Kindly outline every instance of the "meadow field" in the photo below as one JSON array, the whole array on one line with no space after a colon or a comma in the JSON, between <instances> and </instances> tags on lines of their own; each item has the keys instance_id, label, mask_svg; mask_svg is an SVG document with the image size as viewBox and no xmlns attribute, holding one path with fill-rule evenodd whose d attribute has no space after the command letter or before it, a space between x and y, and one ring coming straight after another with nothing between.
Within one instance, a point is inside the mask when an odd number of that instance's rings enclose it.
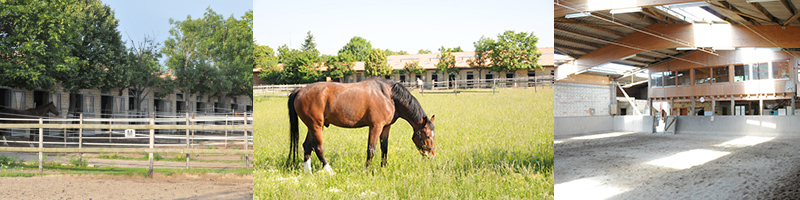
<instances>
[{"instance_id":1,"label":"meadow field","mask_svg":"<svg viewBox=\"0 0 800 200\"><path fill-rule=\"evenodd\" d=\"M392 127L389 142L387 167L380 167L380 148L376 148L376 155L370 168L365 168L368 128L348 129L332 126L324 130L324 142L325 154L335 172L330 174L320 171L322 167L316 155L312 155L313 173L305 173L298 167L288 169L283 166L289 151L289 125L287 105L287 97L256 97L254 103L254 177L253 186L255 199L445 199L553 199L554 180L553 175L554 158L553 133L553 88L500 89L499 93L421 94L413 92L429 116L435 115L436 136L435 141L436 155L435 159L425 159L418 152L411 139L412 133L411 127L405 120L399 119ZM306 128L300 121L300 145L305 140Z\"/></svg>"}]
</instances>

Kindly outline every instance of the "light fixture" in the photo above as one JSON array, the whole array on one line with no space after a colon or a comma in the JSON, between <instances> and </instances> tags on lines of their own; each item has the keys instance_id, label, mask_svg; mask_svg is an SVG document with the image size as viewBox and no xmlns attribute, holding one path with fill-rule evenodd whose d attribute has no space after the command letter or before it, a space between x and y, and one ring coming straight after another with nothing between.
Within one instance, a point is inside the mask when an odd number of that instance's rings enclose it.
<instances>
[{"instance_id":1,"label":"light fixture","mask_svg":"<svg viewBox=\"0 0 800 200\"><path fill-rule=\"evenodd\" d=\"M621 9L616 9L610 10L610 13L613 14L632 13L636 12L640 12L643 10L639 7L635 8L631 8Z\"/></svg>"},{"instance_id":2,"label":"light fixture","mask_svg":"<svg viewBox=\"0 0 800 200\"><path fill-rule=\"evenodd\" d=\"M626 56L620 59L621 60L626 60L631 58L636 57L636 54L631 54L633 55Z\"/></svg>"},{"instance_id":3,"label":"light fixture","mask_svg":"<svg viewBox=\"0 0 800 200\"><path fill-rule=\"evenodd\" d=\"M697 48L695 47L677 47L676 50L697 50Z\"/></svg>"},{"instance_id":4,"label":"light fixture","mask_svg":"<svg viewBox=\"0 0 800 200\"><path fill-rule=\"evenodd\" d=\"M568 19L574 18L585 17L589 16L589 13L587 12L582 12L580 13L568 14L564 17Z\"/></svg>"}]
</instances>

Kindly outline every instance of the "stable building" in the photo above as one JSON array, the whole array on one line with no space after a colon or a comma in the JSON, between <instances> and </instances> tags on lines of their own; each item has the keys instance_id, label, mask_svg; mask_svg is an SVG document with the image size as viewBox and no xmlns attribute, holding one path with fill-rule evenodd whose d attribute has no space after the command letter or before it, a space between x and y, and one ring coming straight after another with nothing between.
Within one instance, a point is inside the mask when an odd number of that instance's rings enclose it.
<instances>
[{"instance_id":1,"label":"stable building","mask_svg":"<svg viewBox=\"0 0 800 200\"><path fill-rule=\"evenodd\" d=\"M458 73L454 74L446 74L438 71L436 65L439 62L438 53L425 54L395 55L387 56L387 61L390 66L396 72L400 72L384 76L384 78L403 83L416 84L416 80L420 79L429 87L433 87L433 82L439 82L451 80L460 80L475 81L489 79L507 79L552 80L555 73L554 56L554 49L551 47L537 48L541 54L538 63L544 69L537 69L509 71L503 71L479 70L470 67L468 61L475 58L475 52L452 52L455 58ZM354 63L353 67L354 73L341 79L332 79L329 81L348 83L358 82L367 78L364 73L365 69L365 62L359 61ZM404 69L405 63L418 62L419 66L425 69L425 73L419 74L405 74L401 72ZM261 80L259 76L262 68L253 68L254 85L270 84L265 80ZM323 71L327 69L323 64L319 70ZM449 87L446 85L442 84L434 87ZM279 68L283 66L279 64Z\"/></svg>"}]
</instances>

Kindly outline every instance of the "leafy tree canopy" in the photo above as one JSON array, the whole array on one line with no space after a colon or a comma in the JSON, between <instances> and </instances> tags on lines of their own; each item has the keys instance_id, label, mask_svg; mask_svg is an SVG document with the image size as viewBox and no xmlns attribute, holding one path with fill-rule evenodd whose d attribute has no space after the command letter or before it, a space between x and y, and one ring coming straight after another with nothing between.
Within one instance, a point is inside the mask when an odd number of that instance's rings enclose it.
<instances>
[{"instance_id":1,"label":"leafy tree canopy","mask_svg":"<svg viewBox=\"0 0 800 200\"><path fill-rule=\"evenodd\" d=\"M384 51L376 48L372 50L365 62L365 76L379 76L388 75L392 73L392 69L389 65Z\"/></svg>"},{"instance_id":2,"label":"leafy tree canopy","mask_svg":"<svg viewBox=\"0 0 800 200\"><path fill-rule=\"evenodd\" d=\"M363 38L358 36L354 36L348 43L339 50L338 54L342 56L350 61L366 61L372 50L372 46L370 42Z\"/></svg>"}]
</instances>

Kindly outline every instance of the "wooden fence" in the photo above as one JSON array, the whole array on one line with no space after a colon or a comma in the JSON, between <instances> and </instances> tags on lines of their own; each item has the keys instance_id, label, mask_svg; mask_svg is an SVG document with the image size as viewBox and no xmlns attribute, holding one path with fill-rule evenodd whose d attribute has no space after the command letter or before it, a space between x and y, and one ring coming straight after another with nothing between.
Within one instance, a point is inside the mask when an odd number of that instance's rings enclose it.
<instances>
[{"instance_id":1,"label":"wooden fence","mask_svg":"<svg viewBox=\"0 0 800 200\"><path fill-rule=\"evenodd\" d=\"M532 87L535 89L541 86L553 86L554 76L535 76L537 77L515 78L478 79L472 79L468 80L464 79L426 82L422 85L418 85L418 83L413 81L405 82L400 83L410 89L418 90L424 94L426 90L435 92L432 93L443 93L435 91L442 91L453 90L444 93L457 93L466 91L468 89L492 89L492 93L496 93L496 88L521 87ZM264 85L254 86L254 96L285 95L294 90L295 89L304 87L307 84L295 84L293 85Z\"/></svg>"},{"instance_id":2,"label":"wooden fence","mask_svg":"<svg viewBox=\"0 0 800 200\"><path fill-rule=\"evenodd\" d=\"M38 128L38 147L0 147L0 151L19 152L39 152L39 170L43 173L43 153L79 153L79 162L82 162L82 153L148 153L149 159L149 172L152 176L153 166L153 153L175 153L186 154L186 168L190 167L190 154L197 154L245 155L245 166L249 168L249 157L253 152L251 148L252 144L252 136L247 134L252 131L252 117L245 113L241 116L225 117L224 125L218 125L219 119L201 119L191 118L187 112L184 118L156 118L154 112L150 118L118 119L98 118L84 119L82 113L79 119L22 119L12 118L0 119L0 121L35 121L39 124L23 123L12 123L0 124L0 129L28 128ZM85 129L109 129L109 139L139 139L148 138L149 144L123 143L85 143L83 139L105 139L105 137L84 137ZM242 149L192 149L195 139L204 140L225 140L226 148L229 140L241 140ZM63 142L44 142L45 133L44 129L64 129ZM204 130L225 131L225 137L204 136L198 137L193 134L197 130ZM187 144L155 144L155 138L164 139L185 139ZM185 130L185 137L173 135L155 134L155 130ZM76 139L68 135L66 129L78 129L77 142L67 142L68 138ZM85 148L84 145L101 146L146 146L149 148L127 148L103 147ZM125 137L112 137L112 129L126 130ZM43 147L47 144L64 144L65 148L51 147ZM228 134L233 130L241 131L242 136L233 136ZM185 148L154 148L157 146L185 146ZM136 130L149 130L149 134L136 134ZM2 142L33 143L37 142L17 141L5 141L4 137ZM84 122L106 122L110 124L88 124ZM204 121L212 121L214 124L195 124ZM146 123L144 124L111 124L113 123ZM76 145L76 147L66 149L66 145ZM156 124L156 122L163 123L176 123L174 124ZM180 126L179 122L186 123ZM44 124L46 120L50 124Z\"/></svg>"}]
</instances>

